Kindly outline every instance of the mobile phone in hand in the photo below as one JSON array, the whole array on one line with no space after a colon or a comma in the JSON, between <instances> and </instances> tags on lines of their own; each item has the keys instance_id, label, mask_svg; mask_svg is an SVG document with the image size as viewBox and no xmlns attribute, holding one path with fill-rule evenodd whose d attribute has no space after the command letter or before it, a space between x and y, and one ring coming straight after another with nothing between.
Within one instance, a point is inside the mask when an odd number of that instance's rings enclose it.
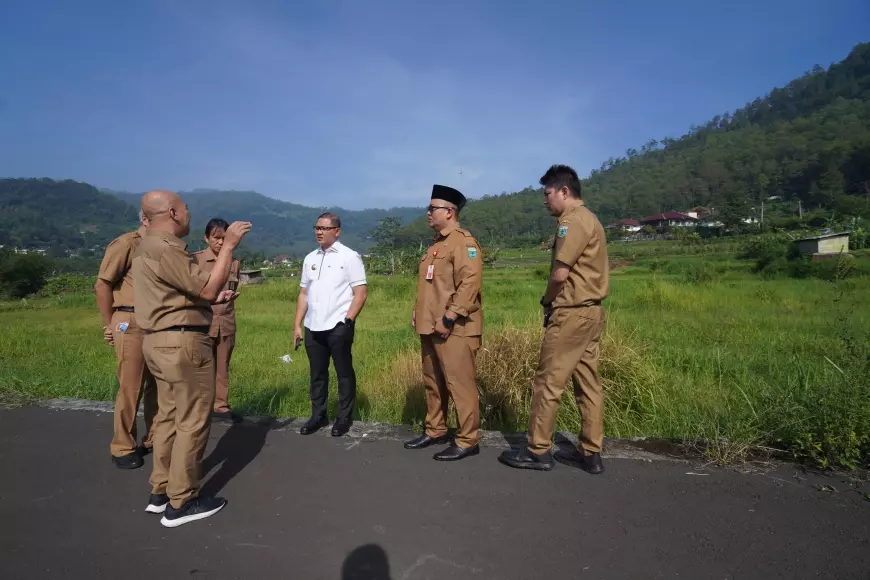
<instances>
[{"instance_id":1,"label":"mobile phone in hand","mask_svg":"<svg viewBox=\"0 0 870 580\"><path fill-rule=\"evenodd\" d=\"M302 338L301 337L296 339L295 344L294 350L298 350L299 347L302 342Z\"/></svg>"}]
</instances>

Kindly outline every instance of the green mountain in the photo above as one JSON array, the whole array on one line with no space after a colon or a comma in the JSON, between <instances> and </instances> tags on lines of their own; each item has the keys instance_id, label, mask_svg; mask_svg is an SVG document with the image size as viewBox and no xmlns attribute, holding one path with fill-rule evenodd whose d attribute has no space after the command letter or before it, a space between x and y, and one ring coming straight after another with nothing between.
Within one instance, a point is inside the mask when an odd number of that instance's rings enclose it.
<instances>
[{"instance_id":1,"label":"green mountain","mask_svg":"<svg viewBox=\"0 0 870 580\"><path fill-rule=\"evenodd\" d=\"M0 179L0 245L27 248L51 248L57 256L62 256L65 249L75 250L105 245L137 222L137 211L126 202L101 192L91 185L68 180L58 181L47 179Z\"/></svg>"},{"instance_id":2,"label":"green mountain","mask_svg":"<svg viewBox=\"0 0 870 580\"><path fill-rule=\"evenodd\" d=\"M870 42L856 46L846 59L825 69L818 66L803 76L736 111L716 116L703 126L695 127L678 139L649 140L640 150L629 149L624 157L610 158L583 180L584 200L605 224L624 218L641 218L664 211L686 211L699 205L714 209L718 220L729 226L739 225L742 219L758 213L762 202L776 196L779 213L807 218L807 212L822 211L828 216L870 216ZM471 201L461 217L464 224L485 244L521 245L550 237L554 222L545 211L540 191L530 188L518 192ZM396 243L413 245L432 238L423 218L398 229Z\"/></svg>"},{"instance_id":3,"label":"green mountain","mask_svg":"<svg viewBox=\"0 0 870 580\"><path fill-rule=\"evenodd\" d=\"M609 158L583 182L585 200L605 224L622 218L639 218L664 211L685 211L698 205L713 208L716 219L731 227L758 210L760 204L775 196L778 211L797 220L799 215L852 216L870 217L870 43L858 44L844 60L825 69L817 66L810 72L731 113L720 114L677 139L650 140L638 150L629 149L624 157ZM43 179L0 179L0 245L80 249L103 245L115 236L135 226L139 194L101 191L87 184ZM254 228L242 247L245 253L261 252L269 257L282 253L300 256L314 246L312 226L318 214L328 210L341 215L344 242L365 252L372 244L371 234L385 216L399 218L404 225L393 236L397 245L418 245L432 239L421 208L370 209L359 211L309 207L272 199L251 191L196 190L182 193L194 217L190 245L200 248L203 225L212 217L252 220ZM462 215L462 224L471 229L483 244L515 246L539 243L551 235L554 222L545 210L539 189L527 188L519 192L471 200Z\"/></svg>"},{"instance_id":4,"label":"green mountain","mask_svg":"<svg viewBox=\"0 0 870 580\"><path fill-rule=\"evenodd\" d=\"M696 206L714 207L726 222L759 207L762 200L775 196L793 204L795 211L820 208L855 215L870 215L870 42L856 46L844 60L824 69L818 65L810 72L731 113L716 116L703 126L693 128L679 139L650 140L638 151L630 148L624 157L607 159L584 183L587 198L604 219L637 218L663 211L683 211Z\"/></svg>"},{"instance_id":5,"label":"green mountain","mask_svg":"<svg viewBox=\"0 0 870 580\"><path fill-rule=\"evenodd\" d=\"M373 244L369 236L382 218L390 216L409 221L423 214L423 208L404 207L385 209L348 210L333 206L327 207L310 207L274 199L252 191L232 191L198 189L179 193L186 202L191 213L191 231L188 241L192 249L201 247L205 226L210 218L219 217L231 222L237 220L251 221L254 227L243 243L243 249L249 252L261 252L270 259L279 253L300 256L312 250L315 244L313 226L319 215L328 211L336 214L342 219L342 242L363 252ZM142 194L116 193L118 197L138 207Z\"/></svg>"},{"instance_id":6,"label":"green mountain","mask_svg":"<svg viewBox=\"0 0 870 580\"><path fill-rule=\"evenodd\" d=\"M48 248L59 257L69 250L76 252L84 248L103 247L116 236L137 227L137 214L141 194L98 189L86 183L45 179L1 179L0 184L0 245L28 248ZM267 258L284 253L297 256L309 252L315 244L312 228L318 215L326 211L336 213L342 220L342 240L350 246L364 251L372 245L370 235L382 218L389 216L408 221L422 214L423 208L370 209L354 211L333 207L316 208L280 201L249 191L196 190L181 193L192 214L192 230L187 240L192 249L203 247L202 237L206 223L211 217L221 217L229 221L244 219L255 224L242 246L243 253L262 252Z\"/></svg>"}]
</instances>

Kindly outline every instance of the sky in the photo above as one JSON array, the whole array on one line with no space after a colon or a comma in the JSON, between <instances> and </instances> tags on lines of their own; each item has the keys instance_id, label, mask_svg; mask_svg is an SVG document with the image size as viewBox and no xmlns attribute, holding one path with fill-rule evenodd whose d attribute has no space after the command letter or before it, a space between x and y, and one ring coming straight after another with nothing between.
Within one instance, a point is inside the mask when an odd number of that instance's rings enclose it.
<instances>
[{"instance_id":1,"label":"sky","mask_svg":"<svg viewBox=\"0 0 870 580\"><path fill-rule=\"evenodd\" d=\"M451 185L472 199L533 186L552 163L567 163L584 176L607 159L655 138L676 137L717 115L735 109L813 68L842 60L857 43L870 41L870 3L865 0L707 0L592 2L587 1L447 0L432 2L401 0L150 0L135 2L84 0L29 0L0 6L0 177L46 177L84 181L103 188L139 192L151 189L191 190L197 188L253 190L276 198L312 206L334 205L350 209L425 205L433 183Z\"/></svg>"}]
</instances>

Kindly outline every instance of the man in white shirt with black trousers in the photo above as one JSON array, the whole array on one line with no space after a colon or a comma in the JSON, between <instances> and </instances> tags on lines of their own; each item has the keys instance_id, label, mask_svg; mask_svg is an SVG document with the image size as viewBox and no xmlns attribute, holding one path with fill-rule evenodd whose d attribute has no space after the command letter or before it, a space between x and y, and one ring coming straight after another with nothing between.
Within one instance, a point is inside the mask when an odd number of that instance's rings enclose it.
<instances>
[{"instance_id":1,"label":"man in white shirt with black trousers","mask_svg":"<svg viewBox=\"0 0 870 580\"><path fill-rule=\"evenodd\" d=\"M303 338L303 318L304 322L304 341L310 368L310 394L312 405L312 416L300 430L302 435L309 435L328 425L327 409L329 374L329 361L331 356L338 378L339 406L338 415L331 431L332 436L338 437L347 433L351 424L356 395L356 378L352 362L352 345L354 337L355 321L367 299L367 285L364 265L359 254L339 242L341 223L337 215L330 213L320 215L314 228L319 248L306 256L303 263L294 327L294 345Z\"/></svg>"}]
</instances>

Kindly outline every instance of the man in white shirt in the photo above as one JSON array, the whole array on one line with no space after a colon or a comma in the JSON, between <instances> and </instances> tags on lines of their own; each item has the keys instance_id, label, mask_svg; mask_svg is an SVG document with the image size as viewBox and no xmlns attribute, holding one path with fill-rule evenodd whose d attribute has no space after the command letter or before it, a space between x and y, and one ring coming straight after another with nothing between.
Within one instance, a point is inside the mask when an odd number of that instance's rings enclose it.
<instances>
[{"instance_id":1,"label":"man in white shirt","mask_svg":"<svg viewBox=\"0 0 870 580\"><path fill-rule=\"evenodd\" d=\"M310 394L312 405L312 416L300 430L303 435L311 434L328 425L327 409L329 374L329 361L331 356L338 377L339 409L331 434L337 437L347 433L351 424L356 394L356 378L352 363L352 346L356 318L362 309L367 297L367 285L364 266L359 254L338 242L342 223L337 215L325 212L318 219L314 228L319 248L307 255L303 262L294 328L294 343L298 344L303 337L303 319L304 323L304 340L310 368Z\"/></svg>"}]
</instances>

